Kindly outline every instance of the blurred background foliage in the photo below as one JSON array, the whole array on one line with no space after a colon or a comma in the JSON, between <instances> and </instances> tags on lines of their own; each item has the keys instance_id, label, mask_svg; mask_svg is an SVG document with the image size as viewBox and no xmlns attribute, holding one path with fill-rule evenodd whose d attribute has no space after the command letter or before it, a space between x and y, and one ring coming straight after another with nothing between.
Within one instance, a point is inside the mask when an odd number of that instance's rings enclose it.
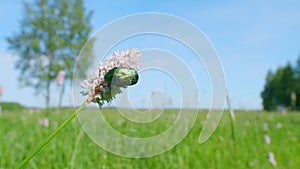
<instances>
[{"instance_id":1,"label":"blurred background foliage","mask_svg":"<svg viewBox=\"0 0 300 169\"><path fill-rule=\"evenodd\" d=\"M15 65L17 70L19 70L19 77L20 85L34 88L36 93L45 96L46 109L50 106L51 84L54 82L59 71L63 70L65 73L64 81L59 97L61 102L66 84L71 82L73 76L84 77L86 74L86 70L93 59L92 51L84 51L85 59L77 63L77 74L73 75L73 71L76 60L82 47L87 40L92 29L90 22L93 12L94 11L87 11L83 5L83 0L36 0L33 2L24 2L24 12L23 17L20 22L20 31L6 38L11 50L15 53L18 59Z\"/></svg>"},{"instance_id":2,"label":"blurred background foliage","mask_svg":"<svg viewBox=\"0 0 300 169\"><path fill-rule=\"evenodd\" d=\"M272 72L273 71L268 71L265 84L264 89L261 94L261 95L263 102L263 108L266 110L286 109L293 110L300 110L300 56L298 60L294 66L288 62L284 67L279 67L276 71Z\"/></svg>"}]
</instances>

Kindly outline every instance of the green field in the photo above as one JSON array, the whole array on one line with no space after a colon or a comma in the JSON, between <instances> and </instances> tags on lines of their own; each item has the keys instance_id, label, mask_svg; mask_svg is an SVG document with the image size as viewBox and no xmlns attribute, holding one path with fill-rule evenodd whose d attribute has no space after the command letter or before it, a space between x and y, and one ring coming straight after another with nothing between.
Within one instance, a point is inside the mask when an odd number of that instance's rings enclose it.
<instances>
[{"instance_id":1,"label":"green field","mask_svg":"<svg viewBox=\"0 0 300 169\"><path fill-rule=\"evenodd\" d=\"M228 112L225 112L221 122L213 136L205 144L199 144L198 139L205 117L205 112L200 112L196 123L191 131L183 141L171 150L160 155L151 158L135 159L120 157L105 151L100 148L83 132L77 119L75 119L47 145L39 153L35 158L31 160L25 168L40 169L49 168L62 169L66 168L83 169L98 169L102 168L119 169L123 168L134 169L142 169L147 168L162 169L166 168L173 169L182 169L186 168L205 169L256 168L255 169L266 168L283 168L296 169L300 167L300 113L294 112L284 115L278 112L271 113L261 112L254 112L236 111L236 140L234 141L231 136L230 120L228 116ZM36 112L31 114L28 109L18 110L4 110L0 118L0 169L14 168L44 139L70 114L72 113L72 109L64 109L58 114L55 109L50 113ZM138 125L123 121L123 125L119 125L119 131L129 135L132 134L143 136L151 135L145 127L138 127ZM104 113L106 117L112 126L116 126L121 117L108 108ZM165 118L151 127L158 131L162 131L175 119L171 118ZM38 119L46 116L49 120L49 128L39 125ZM268 159L268 152L273 152L277 163L276 167L272 166ZM174 110L166 110L164 117L171 116L176 113ZM266 144L263 136L268 135L271 139L271 144ZM263 129L264 124L268 126L268 130ZM132 133L132 128L134 128L135 133Z\"/></svg>"}]
</instances>

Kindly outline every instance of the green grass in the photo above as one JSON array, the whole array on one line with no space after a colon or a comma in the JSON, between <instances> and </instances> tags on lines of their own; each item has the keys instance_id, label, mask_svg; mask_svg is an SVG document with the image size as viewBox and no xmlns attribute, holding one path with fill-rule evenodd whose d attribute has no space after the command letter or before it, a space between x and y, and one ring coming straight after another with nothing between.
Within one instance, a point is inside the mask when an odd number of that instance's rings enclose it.
<instances>
[{"instance_id":1,"label":"green grass","mask_svg":"<svg viewBox=\"0 0 300 169\"><path fill-rule=\"evenodd\" d=\"M87 168L92 169L104 168L117 169L123 168L134 169L150 168L161 169L167 168L174 169L194 168L198 169L249 168L275 168L268 162L268 152L273 151L277 164L277 168L282 168L297 169L300 165L300 113L289 113L285 115L278 113L252 112L241 112L236 112L236 141L234 142L231 137L231 132L228 112L225 113L215 133L208 141L203 144L198 144L198 138L205 119L205 112L201 112L198 116L196 123L186 138L174 148L163 154L150 158L138 159L124 158L105 151L100 148L83 132L77 119L75 119L47 145L29 163L25 168L49 168L62 169L66 168L83 169ZM42 112L31 114L29 110L22 110L22 112L3 109L3 113L0 117L0 169L14 168L40 143L69 115L72 113L73 109L62 109L60 114L56 114L56 109L51 113L46 114ZM127 122L110 108L104 111L105 116L114 128L122 133L133 136L147 137L154 133L148 133L150 128L158 133L164 131L173 121L172 115L176 113L174 110L167 110L162 118L152 124L146 125L139 125ZM39 125L38 119L46 116L49 118L50 124L48 128ZM264 135L270 135L272 143L268 146L264 141ZM268 123L268 131L263 130L263 123ZM283 128L277 129L276 127L277 123L281 123ZM117 125L121 119L122 125Z\"/></svg>"},{"instance_id":2,"label":"green grass","mask_svg":"<svg viewBox=\"0 0 300 169\"><path fill-rule=\"evenodd\" d=\"M19 111L25 109L25 107L18 103L14 102L0 102L0 104L2 108L2 109L12 111Z\"/></svg>"}]
</instances>

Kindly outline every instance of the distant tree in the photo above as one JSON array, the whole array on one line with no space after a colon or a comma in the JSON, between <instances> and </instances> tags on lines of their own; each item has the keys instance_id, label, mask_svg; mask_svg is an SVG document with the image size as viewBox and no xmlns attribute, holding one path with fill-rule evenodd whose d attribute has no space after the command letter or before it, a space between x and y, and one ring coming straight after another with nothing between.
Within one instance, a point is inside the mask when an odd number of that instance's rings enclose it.
<instances>
[{"instance_id":1,"label":"distant tree","mask_svg":"<svg viewBox=\"0 0 300 169\"><path fill-rule=\"evenodd\" d=\"M270 71L268 71L266 80L266 84L265 84L263 92L262 91L261 95L263 102L263 106L264 110L271 110L275 109L276 105L275 101L274 100L274 83L273 78L274 80L274 74Z\"/></svg>"},{"instance_id":2,"label":"distant tree","mask_svg":"<svg viewBox=\"0 0 300 169\"><path fill-rule=\"evenodd\" d=\"M296 79L295 84L295 100L296 98L295 102L297 110L300 110L300 55L299 55L296 66L294 69L294 75Z\"/></svg>"},{"instance_id":3,"label":"distant tree","mask_svg":"<svg viewBox=\"0 0 300 169\"><path fill-rule=\"evenodd\" d=\"M296 101L293 101L293 97L296 93L297 92L296 87L296 79L294 71L291 65L289 64L288 64L284 67L280 67L274 74L270 71L268 72L263 92L262 91L261 96L263 100L263 106L265 110L274 110L278 108L279 106L286 107L293 109L297 108L296 107Z\"/></svg>"},{"instance_id":4,"label":"distant tree","mask_svg":"<svg viewBox=\"0 0 300 169\"><path fill-rule=\"evenodd\" d=\"M66 82L70 82L72 78L73 69L78 55L81 48L87 40L92 28L91 27L90 20L92 16L92 11L87 11L83 6L83 0L37 0L33 2L25 2L24 4L25 12L21 21L21 25L19 33L7 38L9 49L13 50L17 55L18 59L16 63L16 67L20 72L19 79L21 85L34 88L37 94L41 94L45 97L46 107L48 108L50 103L51 87L52 82L55 82L57 73L62 70L65 72L64 82L62 86L63 89L61 95L63 95ZM93 59L91 51L85 51L86 58L78 63L77 62L78 72L75 76L82 77L85 73L86 69Z\"/></svg>"}]
</instances>

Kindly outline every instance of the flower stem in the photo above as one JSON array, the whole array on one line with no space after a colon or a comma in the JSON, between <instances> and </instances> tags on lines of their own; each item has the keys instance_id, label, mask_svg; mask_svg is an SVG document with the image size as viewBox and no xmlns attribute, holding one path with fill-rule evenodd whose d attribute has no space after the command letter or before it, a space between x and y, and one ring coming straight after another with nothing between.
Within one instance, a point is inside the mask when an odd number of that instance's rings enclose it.
<instances>
[{"instance_id":1,"label":"flower stem","mask_svg":"<svg viewBox=\"0 0 300 169\"><path fill-rule=\"evenodd\" d=\"M87 102L86 102L83 104L70 115L50 136L48 136L48 138L37 147L27 158L23 160L21 164L17 167L17 169L21 169L22 168L37 154L47 143L63 129L68 123L72 121L72 119L76 116L78 112L82 110L87 104Z\"/></svg>"}]
</instances>

